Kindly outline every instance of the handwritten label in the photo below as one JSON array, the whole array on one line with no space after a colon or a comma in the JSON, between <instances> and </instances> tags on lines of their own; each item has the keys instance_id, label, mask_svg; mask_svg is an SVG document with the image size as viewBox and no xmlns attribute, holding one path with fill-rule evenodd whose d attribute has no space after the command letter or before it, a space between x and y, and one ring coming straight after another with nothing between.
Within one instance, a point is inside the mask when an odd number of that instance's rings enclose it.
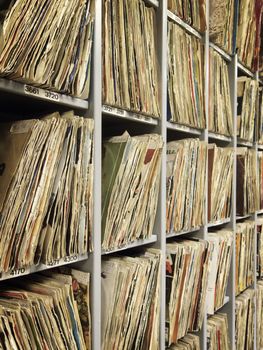
<instances>
[{"instance_id":1,"label":"handwritten label","mask_svg":"<svg viewBox=\"0 0 263 350\"><path fill-rule=\"evenodd\" d=\"M29 95L41 97L41 98L53 101L60 101L59 94L51 91L49 91L35 87L28 85L25 84L24 86L24 90L25 94L29 94Z\"/></svg>"},{"instance_id":2,"label":"handwritten label","mask_svg":"<svg viewBox=\"0 0 263 350\"><path fill-rule=\"evenodd\" d=\"M69 263L73 262L78 260L78 256L76 255L72 255L74 256L68 256L64 258L64 262Z\"/></svg>"},{"instance_id":3,"label":"handwritten label","mask_svg":"<svg viewBox=\"0 0 263 350\"><path fill-rule=\"evenodd\" d=\"M10 276L17 276L22 275L26 273L26 269L24 268L18 268L20 269L15 269L10 271Z\"/></svg>"}]
</instances>

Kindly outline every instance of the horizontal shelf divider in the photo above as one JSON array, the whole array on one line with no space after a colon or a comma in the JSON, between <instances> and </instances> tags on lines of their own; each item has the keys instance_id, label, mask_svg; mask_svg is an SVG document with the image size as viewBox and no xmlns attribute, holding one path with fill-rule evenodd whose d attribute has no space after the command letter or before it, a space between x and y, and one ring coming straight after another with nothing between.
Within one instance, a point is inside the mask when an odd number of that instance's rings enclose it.
<instances>
[{"instance_id":1,"label":"horizontal shelf divider","mask_svg":"<svg viewBox=\"0 0 263 350\"><path fill-rule=\"evenodd\" d=\"M158 125L158 118L154 117L127 111L123 109L111 106L105 105L102 106L102 111L104 115L112 116L138 122L147 124Z\"/></svg>"},{"instance_id":2,"label":"horizontal shelf divider","mask_svg":"<svg viewBox=\"0 0 263 350\"><path fill-rule=\"evenodd\" d=\"M229 303L230 299L230 297L229 296L225 296L223 305L219 307L219 308L215 310L213 314L208 313L207 315L210 316L214 315L216 313L220 310L228 303Z\"/></svg>"},{"instance_id":3,"label":"horizontal shelf divider","mask_svg":"<svg viewBox=\"0 0 263 350\"><path fill-rule=\"evenodd\" d=\"M212 222L208 223L207 227L209 228L219 226L230 222L231 220L231 218L227 218L225 219L221 219L215 222Z\"/></svg>"},{"instance_id":4,"label":"horizontal shelf divider","mask_svg":"<svg viewBox=\"0 0 263 350\"><path fill-rule=\"evenodd\" d=\"M182 27L190 34L191 34L200 39L202 38L202 36L196 29L192 28L189 24L185 23L182 19L173 13L171 11L167 10L167 14L168 18Z\"/></svg>"},{"instance_id":5,"label":"horizontal shelf divider","mask_svg":"<svg viewBox=\"0 0 263 350\"><path fill-rule=\"evenodd\" d=\"M167 121L167 129L172 130L174 130L186 133L193 135L197 135L200 136L202 134L202 130L193 127L180 124Z\"/></svg>"},{"instance_id":6,"label":"horizontal shelf divider","mask_svg":"<svg viewBox=\"0 0 263 350\"><path fill-rule=\"evenodd\" d=\"M89 104L87 100L82 99L73 97L69 95L64 94L41 88L2 78L0 78L0 90L15 95L25 96L35 99L44 101L48 101L58 105L66 106L72 108L76 108L85 110L88 109Z\"/></svg>"},{"instance_id":7,"label":"horizontal shelf divider","mask_svg":"<svg viewBox=\"0 0 263 350\"><path fill-rule=\"evenodd\" d=\"M245 219L249 218L254 214L247 214L243 216L236 216L236 221L242 220Z\"/></svg>"},{"instance_id":8,"label":"horizontal shelf divider","mask_svg":"<svg viewBox=\"0 0 263 350\"><path fill-rule=\"evenodd\" d=\"M254 283L254 281L252 284L248 286L243 290L239 292L237 292L239 293L235 295L235 299L236 298L246 291L246 290L251 289L253 289Z\"/></svg>"},{"instance_id":9,"label":"horizontal shelf divider","mask_svg":"<svg viewBox=\"0 0 263 350\"><path fill-rule=\"evenodd\" d=\"M211 42L209 42L209 46L212 48L223 57L226 61L231 62L232 58L230 57L232 56L227 53L217 45Z\"/></svg>"},{"instance_id":10,"label":"horizontal shelf divider","mask_svg":"<svg viewBox=\"0 0 263 350\"><path fill-rule=\"evenodd\" d=\"M121 251L122 251L138 247L143 246L157 242L157 235L152 235L150 238L146 239L140 239L136 241L121 247L115 249L109 250L102 250L101 256L102 255L107 255L117 253Z\"/></svg>"},{"instance_id":11,"label":"horizontal shelf divider","mask_svg":"<svg viewBox=\"0 0 263 350\"><path fill-rule=\"evenodd\" d=\"M209 131L208 133L208 137L211 139L214 139L226 142L228 142L228 143L232 141L232 137L230 136L228 136L212 132Z\"/></svg>"},{"instance_id":12,"label":"horizontal shelf divider","mask_svg":"<svg viewBox=\"0 0 263 350\"><path fill-rule=\"evenodd\" d=\"M151 6L155 7L159 7L159 1L155 0L144 0L145 3Z\"/></svg>"},{"instance_id":13,"label":"horizontal shelf divider","mask_svg":"<svg viewBox=\"0 0 263 350\"><path fill-rule=\"evenodd\" d=\"M253 142L245 140L238 138L237 139L237 146L242 146L251 147L249 148L253 147Z\"/></svg>"},{"instance_id":14,"label":"horizontal shelf divider","mask_svg":"<svg viewBox=\"0 0 263 350\"><path fill-rule=\"evenodd\" d=\"M169 238L181 236L187 234L193 233L198 231L202 228L200 227L196 227L188 230L183 230L178 232L170 233L166 235L166 238Z\"/></svg>"},{"instance_id":15,"label":"horizontal shelf divider","mask_svg":"<svg viewBox=\"0 0 263 350\"><path fill-rule=\"evenodd\" d=\"M239 70L243 72L242 73L246 74L247 75L252 78L255 78L255 74L241 63L242 62L238 62L237 65Z\"/></svg>"},{"instance_id":16,"label":"horizontal shelf divider","mask_svg":"<svg viewBox=\"0 0 263 350\"><path fill-rule=\"evenodd\" d=\"M256 214L258 215L263 214L263 209L261 209L257 211Z\"/></svg>"},{"instance_id":17,"label":"horizontal shelf divider","mask_svg":"<svg viewBox=\"0 0 263 350\"><path fill-rule=\"evenodd\" d=\"M47 264L43 264L41 263L38 265L29 267L14 269L8 272L0 274L0 281L6 280L31 274L34 273L50 269L56 267L62 266L78 262L83 261L88 259L88 253L81 255L77 255L67 256L63 258L59 259L55 259L51 262Z\"/></svg>"}]
</instances>

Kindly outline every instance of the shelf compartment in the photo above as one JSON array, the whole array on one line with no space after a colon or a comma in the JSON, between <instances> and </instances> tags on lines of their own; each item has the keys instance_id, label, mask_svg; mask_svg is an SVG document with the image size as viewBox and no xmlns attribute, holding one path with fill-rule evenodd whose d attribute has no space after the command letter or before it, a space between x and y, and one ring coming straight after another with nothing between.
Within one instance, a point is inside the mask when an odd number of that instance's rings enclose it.
<instances>
[{"instance_id":1,"label":"shelf compartment","mask_svg":"<svg viewBox=\"0 0 263 350\"><path fill-rule=\"evenodd\" d=\"M237 146L244 146L252 148L253 146L253 142L252 142L238 138L237 139Z\"/></svg>"},{"instance_id":2,"label":"shelf compartment","mask_svg":"<svg viewBox=\"0 0 263 350\"><path fill-rule=\"evenodd\" d=\"M72 108L76 108L86 110L88 109L89 105L88 101L77 98L67 95L59 93L33 86L21 83L6 79L0 78L0 92L2 91L14 95L18 95L31 98L36 100L47 101L51 103Z\"/></svg>"},{"instance_id":3,"label":"shelf compartment","mask_svg":"<svg viewBox=\"0 0 263 350\"><path fill-rule=\"evenodd\" d=\"M106 105L102 105L102 112L104 115L118 117L116 118L121 118L127 120L129 120L146 124L157 125L158 125L158 118L156 118L142 114L135 113L124 110L119 108Z\"/></svg>"},{"instance_id":4,"label":"shelf compartment","mask_svg":"<svg viewBox=\"0 0 263 350\"><path fill-rule=\"evenodd\" d=\"M24 268L14 269L8 272L0 274L0 281L2 281L27 275L38 272L51 269L52 268L66 265L71 264L78 262L83 261L88 259L88 253L81 255L74 255L65 257L60 259L56 259L51 262L47 264L42 264L42 263L38 265Z\"/></svg>"},{"instance_id":5,"label":"shelf compartment","mask_svg":"<svg viewBox=\"0 0 263 350\"><path fill-rule=\"evenodd\" d=\"M208 138L210 139L222 141L229 143L232 141L232 137L230 136L228 136L212 132L208 132Z\"/></svg>"},{"instance_id":6,"label":"shelf compartment","mask_svg":"<svg viewBox=\"0 0 263 350\"><path fill-rule=\"evenodd\" d=\"M167 10L167 17L171 20L179 25L185 29L188 33L193 35L199 39L203 38L202 37L202 36L197 30L193 28L182 20L181 18L171 12L172 11Z\"/></svg>"},{"instance_id":7,"label":"shelf compartment","mask_svg":"<svg viewBox=\"0 0 263 350\"><path fill-rule=\"evenodd\" d=\"M215 222L212 222L208 223L207 227L210 228L222 225L230 222L231 220L231 218L227 218L225 219L221 219Z\"/></svg>"},{"instance_id":8,"label":"shelf compartment","mask_svg":"<svg viewBox=\"0 0 263 350\"><path fill-rule=\"evenodd\" d=\"M180 124L171 122L167 122L167 129L172 130L174 130L182 132L193 135L198 135L199 137L202 133L201 129L198 129L193 127Z\"/></svg>"},{"instance_id":9,"label":"shelf compartment","mask_svg":"<svg viewBox=\"0 0 263 350\"><path fill-rule=\"evenodd\" d=\"M170 238L177 237L187 234L198 232L201 228L202 227L196 227L194 228L193 228L189 230L182 231L170 233L166 235L166 238Z\"/></svg>"},{"instance_id":10,"label":"shelf compartment","mask_svg":"<svg viewBox=\"0 0 263 350\"><path fill-rule=\"evenodd\" d=\"M209 42L209 46L212 48L223 57L226 61L231 62L232 59L231 56L218 46L215 44L211 42Z\"/></svg>"},{"instance_id":11,"label":"shelf compartment","mask_svg":"<svg viewBox=\"0 0 263 350\"><path fill-rule=\"evenodd\" d=\"M242 64L243 63L238 62L237 65L238 69L243 73L252 78L255 78L255 74Z\"/></svg>"},{"instance_id":12,"label":"shelf compartment","mask_svg":"<svg viewBox=\"0 0 263 350\"><path fill-rule=\"evenodd\" d=\"M143 246L157 242L157 235L152 235L150 238L146 239L140 239L134 242L123 246L115 249L109 250L102 250L101 256L102 255L107 255L116 253L126 250Z\"/></svg>"}]
</instances>

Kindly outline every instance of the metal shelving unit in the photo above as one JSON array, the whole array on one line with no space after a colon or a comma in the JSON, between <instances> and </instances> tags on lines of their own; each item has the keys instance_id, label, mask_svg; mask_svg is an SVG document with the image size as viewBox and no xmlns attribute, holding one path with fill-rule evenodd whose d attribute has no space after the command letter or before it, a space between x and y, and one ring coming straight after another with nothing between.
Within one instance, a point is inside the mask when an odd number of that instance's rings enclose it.
<instances>
[{"instance_id":1,"label":"metal shelving unit","mask_svg":"<svg viewBox=\"0 0 263 350\"><path fill-rule=\"evenodd\" d=\"M157 118L124 110L116 107L102 105L102 62L101 58L102 36L102 1L95 1L95 19L91 84L91 95L89 101L83 100L59 93L50 94L48 90L36 88L30 89L24 84L0 78L0 97L2 92L11 96L15 102L18 95L28 99L45 101L55 110L60 106L70 109L81 110L84 116L92 116L94 120L94 226L93 242L94 250L90 255L69 257L53 262L49 265L40 265L18 271L12 271L1 275L0 280L14 278L58 266L74 263L82 270L90 272L92 277L91 290L92 334L92 349L97 350L101 349L101 321L102 317L101 296L101 262L104 257L114 253L123 252L130 249L139 249L150 245L161 250L162 256L161 278L160 283L161 288L160 309L160 350L165 350L165 316L166 302L165 289L166 285L165 278L166 272L165 268L166 248L167 240L190 234L191 236L206 239L208 230L223 227L236 231L236 221L248 219L256 220L258 215L263 214L263 209L252 215L236 218L236 146L254 147L258 150L263 150L263 145L256 145L251 142L237 139L236 135L237 97L237 84L238 70L254 79L256 75L238 62L237 55L231 56L209 40L209 28L201 34L167 9L167 1L145 0L146 5L154 7L156 13L158 58L160 67L161 118ZM148 239L138 241L116 250L108 251L102 251L101 246L101 166L103 122L116 119L119 124L126 126L126 122L134 122L134 127L138 133L144 133L145 128L151 127L151 131L162 135L164 144L161 167L160 191L156 221L154 229L155 235ZM207 212L207 202L204 226L190 229L190 230L166 234L166 144L168 131L175 139L182 138L197 137L206 142L217 140L225 146L234 147L234 167L231 217L212 223L208 223ZM209 48L216 50L229 64L229 75L234 132L232 137L209 132L208 128L200 130L189 126L167 122L167 23L169 19L183 28L188 33L203 41L205 49L205 89L204 93L206 110L208 110ZM229 328L229 333L231 341L231 349L235 350L235 243L233 249L233 255L225 302L221 309L228 314ZM206 315L203 327L200 333L203 350L207 349L206 338L206 327L208 314ZM209 17L209 6L207 6L207 20Z\"/></svg>"},{"instance_id":2,"label":"metal shelving unit","mask_svg":"<svg viewBox=\"0 0 263 350\"><path fill-rule=\"evenodd\" d=\"M251 218L253 214L246 214L248 215L240 216L236 216L236 221L240 221Z\"/></svg>"},{"instance_id":3,"label":"metal shelving unit","mask_svg":"<svg viewBox=\"0 0 263 350\"><path fill-rule=\"evenodd\" d=\"M226 219L222 219L214 222L209 222L207 225L208 229L209 228L220 226L231 222L231 218L224 218Z\"/></svg>"},{"instance_id":4,"label":"metal shelving unit","mask_svg":"<svg viewBox=\"0 0 263 350\"><path fill-rule=\"evenodd\" d=\"M237 146L252 148L253 146L253 142L245 140L243 140L239 138L237 138Z\"/></svg>"},{"instance_id":5,"label":"metal shelving unit","mask_svg":"<svg viewBox=\"0 0 263 350\"><path fill-rule=\"evenodd\" d=\"M199 129L185 125L180 124L171 122L167 122L167 129L169 130L173 130L184 133L191 135L201 136L200 135L202 134L202 130L200 129Z\"/></svg>"},{"instance_id":6,"label":"metal shelving unit","mask_svg":"<svg viewBox=\"0 0 263 350\"><path fill-rule=\"evenodd\" d=\"M201 227L196 227L188 230L184 230L177 232L170 233L166 235L166 237L167 239L177 237L183 236L188 234L192 234L197 232L200 231Z\"/></svg>"},{"instance_id":7,"label":"metal shelving unit","mask_svg":"<svg viewBox=\"0 0 263 350\"><path fill-rule=\"evenodd\" d=\"M0 281L2 281L27 275L38 272L50 269L55 267L59 267L64 266L69 264L78 263L80 262L88 259L89 255L88 253L81 255L77 255L67 256L63 258L59 259L56 259L46 264L42 264L42 263L38 265L24 268L20 268L11 270L8 272L0 274Z\"/></svg>"},{"instance_id":8,"label":"metal shelving unit","mask_svg":"<svg viewBox=\"0 0 263 350\"><path fill-rule=\"evenodd\" d=\"M230 143L232 141L232 137L230 136L223 135L215 133L209 131L208 134L208 138L212 140L218 140L223 142Z\"/></svg>"},{"instance_id":9,"label":"metal shelving unit","mask_svg":"<svg viewBox=\"0 0 263 350\"><path fill-rule=\"evenodd\" d=\"M151 244L157 242L157 235L152 235L150 238L146 239L140 239L135 242L131 243L115 249L109 250L102 250L102 255L107 255L125 251L131 249L140 247Z\"/></svg>"},{"instance_id":10,"label":"metal shelving unit","mask_svg":"<svg viewBox=\"0 0 263 350\"><path fill-rule=\"evenodd\" d=\"M54 92L50 90L44 89L26 84L21 83L2 78L0 78L0 93L3 92L14 95L14 99L16 95L26 97L30 97L31 99L51 102L53 104L75 109L82 109L83 111L88 110L89 104L87 100L85 100L60 93Z\"/></svg>"},{"instance_id":11,"label":"metal shelving unit","mask_svg":"<svg viewBox=\"0 0 263 350\"><path fill-rule=\"evenodd\" d=\"M252 78L255 78L255 74L241 63L242 62L238 62L237 65L239 70L244 74Z\"/></svg>"},{"instance_id":12,"label":"metal shelving unit","mask_svg":"<svg viewBox=\"0 0 263 350\"><path fill-rule=\"evenodd\" d=\"M216 52L220 54L226 61L231 62L231 59L232 61L231 55L230 55L227 53L217 45L211 42L209 42L209 47L213 48Z\"/></svg>"},{"instance_id":13,"label":"metal shelving unit","mask_svg":"<svg viewBox=\"0 0 263 350\"><path fill-rule=\"evenodd\" d=\"M119 108L106 105L102 105L102 111L103 115L111 117L122 118L122 119L146 124L157 125L158 123L158 118L142 114L135 113L128 111Z\"/></svg>"},{"instance_id":14,"label":"metal shelving unit","mask_svg":"<svg viewBox=\"0 0 263 350\"><path fill-rule=\"evenodd\" d=\"M185 23L182 19L173 13L171 11L167 10L167 16L169 20L171 20L179 25L187 31L188 33L193 35L199 39L203 38L202 37L202 33L201 35L196 29L192 28L189 24Z\"/></svg>"},{"instance_id":15,"label":"metal shelving unit","mask_svg":"<svg viewBox=\"0 0 263 350\"><path fill-rule=\"evenodd\" d=\"M145 0L145 3L149 5L149 6L158 7L159 7L159 1L157 0Z\"/></svg>"}]
</instances>

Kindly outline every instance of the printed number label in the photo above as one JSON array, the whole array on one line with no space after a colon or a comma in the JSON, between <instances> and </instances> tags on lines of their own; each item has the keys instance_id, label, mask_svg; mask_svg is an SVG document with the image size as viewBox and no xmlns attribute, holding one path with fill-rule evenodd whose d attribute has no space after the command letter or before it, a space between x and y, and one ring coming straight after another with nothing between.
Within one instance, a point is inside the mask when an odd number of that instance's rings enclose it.
<instances>
[{"instance_id":1,"label":"printed number label","mask_svg":"<svg viewBox=\"0 0 263 350\"><path fill-rule=\"evenodd\" d=\"M61 260L57 259L55 260L48 263L47 262L47 266L49 266L50 267L59 265L59 261Z\"/></svg>"},{"instance_id":2,"label":"printed number label","mask_svg":"<svg viewBox=\"0 0 263 350\"><path fill-rule=\"evenodd\" d=\"M108 112L112 112L113 108L112 110L112 107L108 106L103 106L104 111Z\"/></svg>"},{"instance_id":3,"label":"printed number label","mask_svg":"<svg viewBox=\"0 0 263 350\"><path fill-rule=\"evenodd\" d=\"M124 111L119 109L116 109L116 113L120 115L124 115Z\"/></svg>"},{"instance_id":4,"label":"printed number label","mask_svg":"<svg viewBox=\"0 0 263 350\"><path fill-rule=\"evenodd\" d=\"M38 96L44 99L46 99L54 101L59 101L59 94L51 91L49 91L35 87L28 85L24 85L24 90L25 94L33 95L34 96Z\"/></svg>"},{"instance_id":5,"label":"printed number label","mask_svg":"<svg viewBox=\"0 0 263 350\"><path fill-rule=\"evenodd\" d=\"M10 273L11 276L16 276L20 275L25 274L26 270L25 268L20 268L18 269L12 270Z\"/></svg>"},{"instance_id":6,"label":"printed number label","mask_svg":"<svg viewBox=\"0 0 263 350\"><path fill-rule=\"evenodd\" d=\"M59 99L59 95L56 93L48 91L44 91L45 93L45 97L48 99L54 100L58 101Z\"/></svg>"},{"instance_id":7,"label":"printed number label","mask_svg":"<svg viewBox=\"0 0 263 350\"><path fill-rule=\"evenodd\" d=\"M75 256L68 256L64 258L64 262L68 263L73 262L78 260L78 259L77 255L73 255Z\"/></svg>"},{"instance_id":8,"label":"printed number label","mask_svg":"<svg viewBox=\"0 0 263 350\"><path fill-rule=\"evenodd\" d=\"M24 90L26 94L37 95L39 96L40 94L40 92L38 88L27 85L24 85Z\"/></svg>"}]
</instances>

